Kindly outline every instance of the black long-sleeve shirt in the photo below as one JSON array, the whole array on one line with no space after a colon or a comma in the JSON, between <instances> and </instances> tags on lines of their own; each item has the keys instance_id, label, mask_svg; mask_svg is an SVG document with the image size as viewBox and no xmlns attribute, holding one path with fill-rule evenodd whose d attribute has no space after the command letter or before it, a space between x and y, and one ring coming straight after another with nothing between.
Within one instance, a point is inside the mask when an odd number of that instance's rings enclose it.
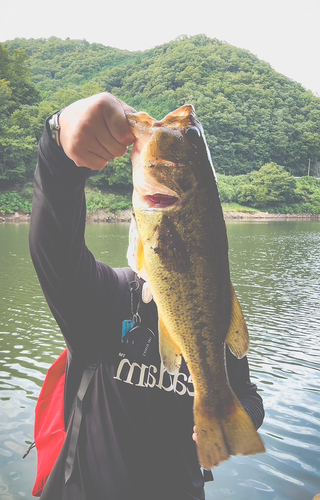
<instances>
[{"instance_id":1,"label":"black long-sleeve shirt","mask_svg":"<svg viewBox=\"0 0 320 500\"><path fill-rule=\"evenodd\" d=\"M86 395L84 412L76 459L76 468L71 482L65 485L60 465L52 473L42 496L43 500L175 500L204 499L204 482L197 458L196 445L192 439L193 425L193 387L185 362L177 376L171 377L162 366L158 348L147 363L137 363L124 352L121 342L122 320L130 318L130 295L126 284L111 267L96 260L86 246L84 236L86 214L84 188L89 172L87 168L78 168L51 139L46 127L39 146L39 157L35 177L34 197L30 231L30 252L47 302L64 336L71 355L68 367L66 389L66 409L68 413L78 386L81 374L79 362L73 362L75 356L85 359L87 353L94 348L100 352L102 360ZM227 348L227 367L230 384L257 428L261 425L264 414L262 401L250 379L247 358L238 361ZM142 303L140 313L143 323L157 335L157 310L153 301L147 304Z\"/></svg>"}]
</instances>

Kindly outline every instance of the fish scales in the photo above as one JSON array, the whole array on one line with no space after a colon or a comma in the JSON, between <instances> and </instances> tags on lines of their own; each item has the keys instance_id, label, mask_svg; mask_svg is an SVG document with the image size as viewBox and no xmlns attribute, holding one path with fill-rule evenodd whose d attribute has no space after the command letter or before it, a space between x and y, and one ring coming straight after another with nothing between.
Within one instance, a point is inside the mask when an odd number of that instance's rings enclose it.
<instances>
[{"instance_id":1,"label":"fish scales","mask_svg":"<svg viewBox=\"0 0 320 500\"><path fill-rule=\"evenodd\" d=\"M227 234L219 196L216 178L202 128L191 105L185 105L158 122L144 112L126 115L136 139L131 157L133 166L133 203L139 234L136 256L138 273L146 277L157 305L159 318L159 348L164 365L169 373L175 373L179 370L182 355L188 366L194 385L194 419L198 435L197 446L199 461L204 468L209 469L228 459L230 455L259 453L264 451L264 446L250 419L232 391L228 381L225 360L225 347L226 341L232 352L239 357L244 356L249 346L248 334L244 318L230 280Z\"/></svg>"}]
</instances>

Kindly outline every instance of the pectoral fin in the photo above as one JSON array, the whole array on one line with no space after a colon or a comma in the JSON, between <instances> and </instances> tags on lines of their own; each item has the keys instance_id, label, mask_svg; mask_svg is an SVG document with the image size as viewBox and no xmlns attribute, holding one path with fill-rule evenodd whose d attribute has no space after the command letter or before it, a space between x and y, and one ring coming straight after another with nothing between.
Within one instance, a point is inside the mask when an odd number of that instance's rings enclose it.
<instances>
[{"instance_id":1,"label":"pectoral fin","mask_svg":"<svg viewBox=\"0 0 320 500\"><path fill-rule=\"evenodd\" d=\"M141 238L138 238L137 246L136 251L136 263L137 273L139 277L144 277L145 273L144 260L144 253L143 244Z\"/></svg>"},{"instance_id":2,"label":"pectoral fin","mask_svg":"<svg viewBox=\"0 0 320 500\"><path fill-rule=\"evenodd\" d=\"M230 283L231 287L231 316L229 330L226 338L226 342L231 352L239 359L243 358L248 351L249 347L249 336L246 323L244 317L242 310L235 293L232 283Z\"/></svg>"},{"instance_id":3,"label":"pectoral fin","mask_svg":"<svg viewBox=\"0 0 320 500\"><path fill-rule=\"evenodd\" d=\"M161 358L164 365L166 369L170 374L174 374L178 373L180 368L181 362L181 350L172 340L160 316L159 319L159 345Z\"/></svg>"}]
</instances>

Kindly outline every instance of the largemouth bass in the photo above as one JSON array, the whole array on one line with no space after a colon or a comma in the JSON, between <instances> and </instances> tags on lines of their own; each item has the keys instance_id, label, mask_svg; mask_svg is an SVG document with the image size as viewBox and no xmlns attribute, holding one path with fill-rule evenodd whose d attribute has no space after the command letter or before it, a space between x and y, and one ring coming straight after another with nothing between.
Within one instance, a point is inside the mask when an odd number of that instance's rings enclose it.
<instances>
[{"instance_id":1,"label":"largemouth bass","mask_svg":"<svg viewBox=\"0 0 320 500\"><path fill-rule=\"evenodd\" d=\"M157 121L145 113L136 113L127 115L132 131L136 138L131 156L133 168L133 205L139 233L136 255L137 273L146 277L158 308L159 320L159 348L164 365L170 374L178 372L182 355L188 366L194 385L194 420L198 436L197 447L199 462L204 468L209 469L228 459L230 455L262 453L264 446L250 419L230 387L226 371L225 356L225 343L239 359L247 352L249 344L248 332L242 312L230 280L227 234L219 196L216 178L202 127L191 105L186 105L167 115L162 121Z\"/></svg>"}]
</instances>

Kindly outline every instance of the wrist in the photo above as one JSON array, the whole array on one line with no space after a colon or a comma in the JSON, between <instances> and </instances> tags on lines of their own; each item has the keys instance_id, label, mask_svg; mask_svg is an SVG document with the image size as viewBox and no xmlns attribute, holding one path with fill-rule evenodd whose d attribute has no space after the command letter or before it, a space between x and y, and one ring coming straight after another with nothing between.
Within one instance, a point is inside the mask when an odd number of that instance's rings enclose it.
<instances>
[{"instance_id":1,"label":"wrist","mask_svg":"<svg viewBox=\"0 0 320 500\"><path fill-rule=\"evenodd\" d=\"M50 133L52 138L59 147L63 147L61 146L60 135L60 128L59 119L60 115L63 110L63 109L55 113L54 113L48 121Z\"/></svg>"}]
</instances>

